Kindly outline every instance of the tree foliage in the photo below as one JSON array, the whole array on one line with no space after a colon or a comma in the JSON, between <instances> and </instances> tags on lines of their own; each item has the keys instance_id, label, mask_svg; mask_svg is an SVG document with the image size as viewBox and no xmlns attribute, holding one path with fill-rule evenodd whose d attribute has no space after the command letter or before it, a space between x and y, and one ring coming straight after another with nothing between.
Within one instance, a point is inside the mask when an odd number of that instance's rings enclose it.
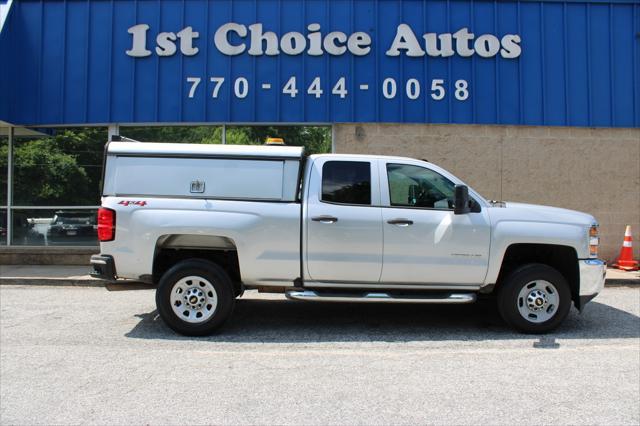
<instances>
[{"instance_id":1,"label":"tree foliage","mask_svg":"<svg viewBox=\"0 0 640 426\"><path fill-rule=\"evenodd\" d=\"M287 145L298 146L304 146L306 152L310 154L331 152L331 136L329 127L287 126L227 126L226 133L226 144L253 145L262 145L268 137L282 137ZM129 138L145 142L207 143L212 144L222 143L222 126L196 126L194 127L129 127L121 129L121 134Z\"/></svg>"},{"instance_id":2,"label":"tree foliage","mask_svg":"<svg viewBox=\"0 0 640 426\"><path fill-rule=\"evenodd\" d=\"M247 140L252 144L263 144L268 137L282 138L287 145L296 146L304 146L306 154L326 153L331 151L331 136L329 127L284 126L255 126L253 127L241 127L237 128L233 127L227 129L227 142L229 143L229 133L237 131L245 136L242 143Z\"/></svg>"},{"instance_id":3,"label":"tree foliage","mask_svg":"<svg viewBox=\"0 0 640 426\"><path fill-rule=\"evenodd\" d=\"M14 145L13 190L13 205L92 205L99 204L97 195L101 174L104 141L106 140L106 130L97 128L82 128L84 129L63 130L52 136L37 138L16 138ZM0 154L6 164L7 152L7 144L0 147ZM6 174L2 178L6 183Z\"/></svg>"}]
</instances>

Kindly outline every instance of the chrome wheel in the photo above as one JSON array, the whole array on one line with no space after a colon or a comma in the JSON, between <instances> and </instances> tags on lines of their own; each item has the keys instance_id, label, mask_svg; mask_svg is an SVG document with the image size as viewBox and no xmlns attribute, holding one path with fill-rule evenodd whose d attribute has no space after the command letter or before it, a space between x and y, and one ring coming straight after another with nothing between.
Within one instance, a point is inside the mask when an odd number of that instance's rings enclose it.
<instances>
[{"instance_id":1,"label":"chrome wheel","mask_svg":"<svg viewBox=\"0 0 640 426\"><path fill-rule=\"evenodd\" d=\"M517 298L518 310L521 316L529 322L540 323L547 321L553 317L557 311L560 302L558 292L555 286L548 281L540 280L530 282L521 288Z\"/></svg>"},{"instance_id":2,"label":"chrome wheel","mask_svg":"<svg viewBox=\"0 0 640 426\"><path fill-rule=\"evenodd\" d=\"M177 317L184 321L191 323L201 323L207 321L214 313L218 303L218 299L216 291L214 287L207 279L197 276L188 276L181 279L174 284L171 291L170 301L173 311Z\"/></svg>"}]
</instances>

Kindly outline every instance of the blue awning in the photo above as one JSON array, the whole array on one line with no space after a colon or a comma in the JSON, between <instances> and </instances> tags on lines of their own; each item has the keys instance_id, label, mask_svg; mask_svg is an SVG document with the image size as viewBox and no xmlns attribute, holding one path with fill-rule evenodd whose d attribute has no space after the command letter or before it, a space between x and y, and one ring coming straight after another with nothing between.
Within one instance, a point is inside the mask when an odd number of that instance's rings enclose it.
<instances>
[{"instance_id":1,"label":"blue awning","mask_svg":"<svg viewBox=\"0 0 640 426\"><path fill-rule=\"evenodd\" d=\"M610 127L640 127L640 2L636 0L492 0L306 0L220 0L106 1L20 0L0 3L12 7L0 36L0 120L30 126L105 124L298 123L320 124L354 122L499 124Z\"/></svg>"}]
</instances>

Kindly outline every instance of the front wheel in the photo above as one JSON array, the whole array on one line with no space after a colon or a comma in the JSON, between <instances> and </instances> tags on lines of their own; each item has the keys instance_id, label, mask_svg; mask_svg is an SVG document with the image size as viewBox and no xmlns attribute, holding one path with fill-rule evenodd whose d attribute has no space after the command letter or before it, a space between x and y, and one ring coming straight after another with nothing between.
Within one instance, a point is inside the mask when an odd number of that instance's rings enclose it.
<instances>
[{"instance_id":1,"label":"front wheel","mask_svg":"<svg viewBox=\"0 0 640 426\"><path fill-rule=\"evenodd\" d=\"M527 264L511 272L499 289L498 298L498 309L503 319L513 327L522 332L535 334L548 332L558 327L569 313L571 302L571 294L569 286L563 276L555 269L543 264Z\"/></svg>"},{"instance_id":2,"label":"front wheel","mask_svg":"<svg viewBox=\"0 0 640 426\"><path fill-rule=\"evenodd\" d=\"M193 259L180 262L167 271L162 277L156 291L156 303L159 314L167 325L176 332L191 336L201 336L211 334L221 326L229 317L232 313L235 301L233 286L230 279L224 270L214 263L205 260Z\"/></svg>"}]
</instances>

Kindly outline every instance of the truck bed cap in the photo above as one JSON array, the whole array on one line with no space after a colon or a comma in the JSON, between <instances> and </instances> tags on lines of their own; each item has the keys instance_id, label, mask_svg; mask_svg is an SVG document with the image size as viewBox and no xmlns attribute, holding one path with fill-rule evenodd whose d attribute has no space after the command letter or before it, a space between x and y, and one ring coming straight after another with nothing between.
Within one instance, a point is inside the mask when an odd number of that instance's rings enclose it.
<instances>
[{"instance_id":1,"label":"truck bed cap","mask_svg":"<svg viewBox=\"0 0 640 426\"><path fill-rule=\"evenodd\" d=\"M286 146L235 145L207 144L156 143L146 142L109 142L107 152L111 155L134 156L199 157L230 157L263 158L294 158L298 159L303 157L304 147Z\"/></svg>"}]
</instances>

